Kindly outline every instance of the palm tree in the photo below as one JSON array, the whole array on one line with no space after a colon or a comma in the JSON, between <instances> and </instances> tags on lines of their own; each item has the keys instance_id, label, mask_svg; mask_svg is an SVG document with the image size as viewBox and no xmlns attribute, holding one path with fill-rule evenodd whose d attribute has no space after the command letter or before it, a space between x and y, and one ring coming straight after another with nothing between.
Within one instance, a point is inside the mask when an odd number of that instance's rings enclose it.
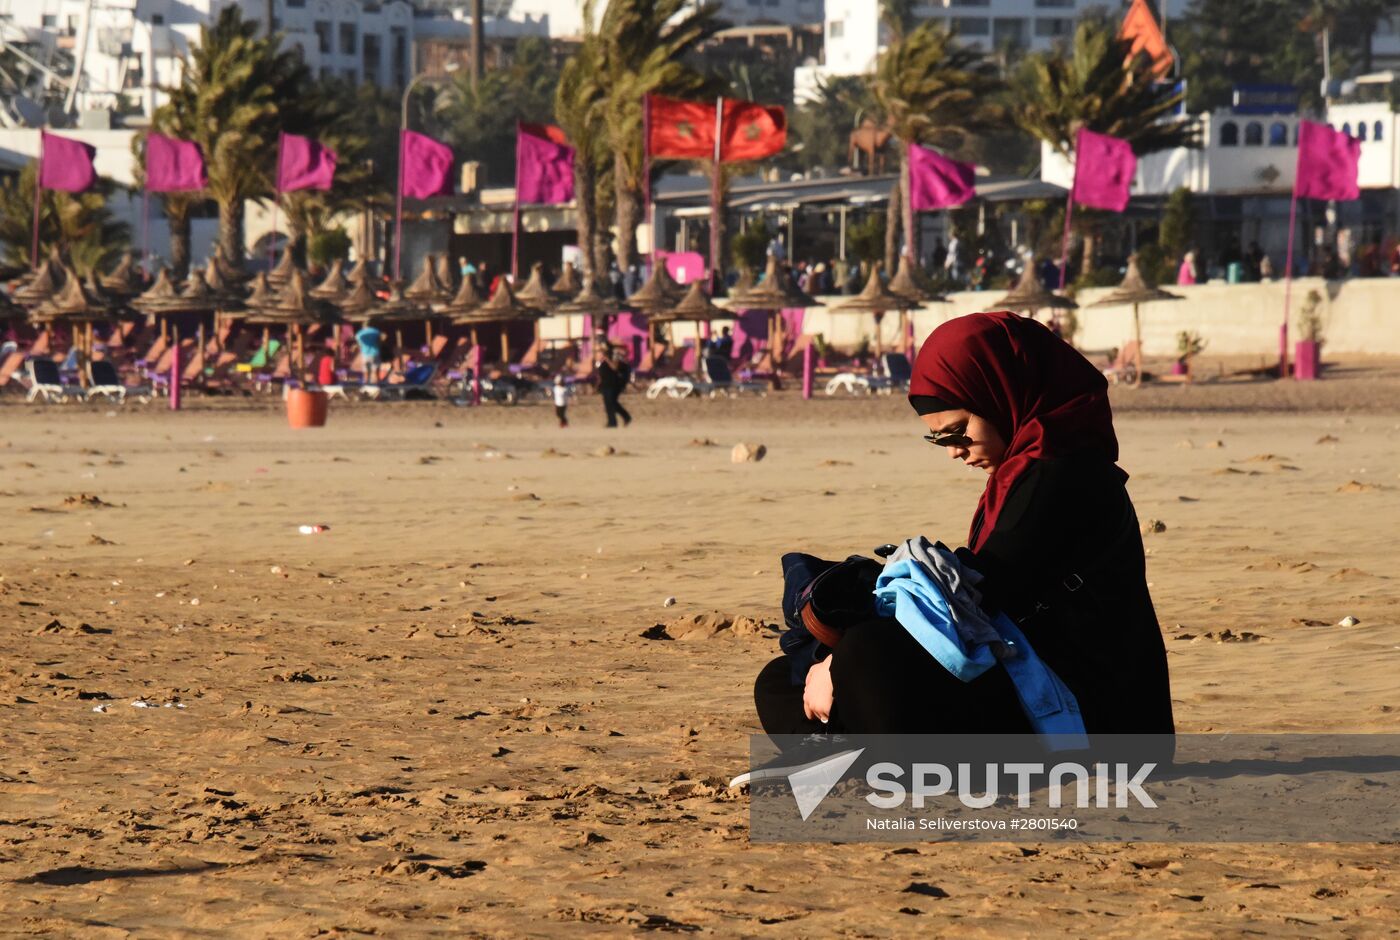
<instances>
[{"instance_id":1,"label":"palm tree","mask_svg":"<svg viewBox=\"0 0 1400 940\"><path fill-rule=\"evenodd\" d=\"M993 99L1002 86L996 65L979 50L959 42L947 27L935 20L925 22L906 32L907 21L895 20L887 8L893 38L878 62L872 89L875 99L898 143L900 158L900 176L892 191L886 234L888 270L894 270L897 225L902 225L906 240L906 254L915 262L919 256L912 204L908 198L910 145L915 143L955 151L966 147L976 134L997 128L1004 111Z\"/></svg>"},{"instance_id":2,"label":"palm tree","mask_svg":"<svg viewBox=\"0 0 1400 940\"><path fill-rule=\"evenodd\" d=\"M1163 150L1199 146L1195 126L1184 118L1170 118L1182 100L1181 94L1164 94L1153 75L1150 61L1144 54L1129 59L1129 45L1118 39L1113 25L1102 18L1087 17L1077 27L1070 55L1041 53L1028 57L1014 79L1015 119L1021 127L1066 158L1072 157L1074 142L1080 129L1086 129L1128 141L1138 156ZM1084 233L1084 272L1092 269L1096 242L1094 231L1101 217L1087 211L1076 216Z\"/></svg>"},{"instance_id":3,"label":"palm tree","mask_svg":"<svg viewBox=\"0 0 1400 940\"><path fill-rule=\"evenodd\" d=\"M178 86L167 90L171 100L161 110L172 110L165 120L188 131L188 138L200 144L205 157L209 196L219 205L219 251L226 261L236 264L242 260L244 200L265 197L271 193L278 131L284 126L300 129L299 112L313 103L307 92L310 77L297 52L279 52L280 36L259 36L259 23L245 20L238 6L226 6L212 26L202 26L200 40L186 61Z\"/></svg>"},{"instance_id":4,"label":"palm tree","mask_svg":"<svg viewBox=\"0 0 1400 940\"><path fill-rule=\"evenodd\" d=\"M705 95L716 86L683 60L725 25L717 18L718 4L710 3L694 6L690 0L609 0L597 31L601 41L597 76L604 95L601 104L604 124L613 156L618 264L625 270L636 261L636 230L642 219L644 152L642 136L644 98L648 93L681 97Z\"/></svg>"},{"instance_id":5,"label":"palm tree","mask_svg":"<svg viewBox=\"0 0 1400 940\"><path fill-rule=\"evenodd\" d=\"M604 92L598 78L602 41L591 30L593 3L589 0L584 9L585 34L581 45L562 68L555 98L555 119L575 148L574 177L578 224L578 239L582 257L582 272L585 283L599 278L606 269L606 252L599 253L598 179L606 169L610 158L602 112Z\"/></svg>"},{"instance_id":6,"label":"palm tree","mask_svg":"<svg viewBox=\"0 0 1400 940\"><path fill-rule=\"evenodd\" d=\"M1081 128L1127 140L1137 156L1163 150L1196 145L1196 132L1187 118L1167 119L1182 101L1181 95L1164 94L1151 72L1151 63L1144 54L1129 60L1127 44L1117 39L1113 26L1102 19L1087 18L1078 25L1070 55L1037 54L1027 57L1013 82L1016 122L1025 130L1046 143L1063 156L1072 157L1074 141Z\"/></svg>"},{"instance_id":7,"label":"palm tree","mask_svg":"<svg viewBox=\"0 0 1400 940\"><path fill-rule=\"evenodd\" d=\"M45 258L56 248L66 252L78 273L105 272L129 246L130 234L127 224L115 220L107 205L114 186L101 178L92 190L77 194L48 190L41 192L39 227L39 258ZM38 163L30 160L16 177L0 182L0 242L6 246L5 260L17 266L31 267L31 257L34 190Z\"/></svg>"}]
</instances>

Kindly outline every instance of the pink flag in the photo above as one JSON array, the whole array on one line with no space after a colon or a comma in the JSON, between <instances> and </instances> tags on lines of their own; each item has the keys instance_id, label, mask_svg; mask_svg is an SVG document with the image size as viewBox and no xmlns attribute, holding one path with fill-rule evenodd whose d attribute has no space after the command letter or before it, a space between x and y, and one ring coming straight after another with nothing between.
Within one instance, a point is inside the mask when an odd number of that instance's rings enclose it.
<instances>
[{"instance_id":1,"label":"pink flag","mask_svg":"<svg viewBox=\"0 0 1400 940\"><path fill-rule=\"evenodd\" d=\"M451 173L453 163L453 153L449 147L426 136L412 131L403 131L401 141L401 195L411 198L424 199L432 196L452 194Z\"/></svg>"},{"instance_id":2,"label":"pink flag","mask_svg":"<svg viewBox=\"0 0 1400 940\"><path fill-rule=\"evenodd\" d=\"M1076 137L1075 158L1075 172L1072 196L1073 201L1085 206L1121 212L1128 206L1131 185L1136 169L1136 159L1128 141L1082 129Z\"/></svg>"},{"instance_id":3,"label":"pink flag","mask_svg":"<svg viewBox=\"0 0 1400 940\"><path fill-rule=\"evenodd\" d=\"M975 197L974 179L976 170L972 164L952 160L930 149L911 142L909 146L910 194L911 206L915 211L940 209L960 205Z\"/></svg>"},{"instance_id":4,"label":"pink flag","mask_svg":"<svg viewBox=\"0 0 1400 940\"><path fill-rule=\"evenodd\" d=\"M39 172L39 184L41 188L76 193L89 189L97 180L93 162L96 152L94 147L80 141L53 135L41 130L41 154Z\"/></svg>"},{"instance_id":5,"label":"pink flag","mask_svg":"<svg viewBox=\"0 0 1400 940\"><path fill-rule=\"evenodd\" d=\"M148 135L146 146L146 190L153 192L201 191L207 184L204 161L199 145L193 142L179 140L153 132Z\"/></svg>"},{"instance_id":6,"label":"pink flag","mask_svg":"<svg viewBox=\"0 0 1400 940\"><path fill-rule=\"evenodd\" d=\"M1360 198L1358 179L1360 141L1323 124L1301 120L1300 125L1295 187L1295 194L1300 197L1330 200L1354 200Z\"/></svg>"},{"instance_id":7,"label":"pink flag","mask_svg":"<svg viewBox=\"0 0 1400 940\"><path fill-rule=\"evenodd\" d=\"M517 201L522 204L554 204L571 202L574 197L574 148L568 145L566 137L560 128L550 125L522 123L517 124Z\"/></svg>"},{"instance_id":8,"label":"pink flag","mask_svg":"<svg viewBox=\"0 0 1400 940\"><path fill-rule=\"evenodd\" d=\"M310 138L284 133L279 138L279 157L276 189L280 192L289 192L308 189L329 190L333 182L337 159L335 152Z\"/></svg>"}]
</instances>

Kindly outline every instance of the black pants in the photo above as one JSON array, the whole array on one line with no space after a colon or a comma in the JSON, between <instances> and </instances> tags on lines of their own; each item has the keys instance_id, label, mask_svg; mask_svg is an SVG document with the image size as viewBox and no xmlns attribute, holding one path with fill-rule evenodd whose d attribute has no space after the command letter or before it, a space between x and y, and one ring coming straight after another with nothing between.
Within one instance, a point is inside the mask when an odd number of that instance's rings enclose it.
<instances>
[{"instance_id":1,"label":"black pants","mask_svg":"<svg viewBox=\"0 0 1400 940\"><path fill-rule=\"evenodd\" d=\"M619 402L619 392L601 392L607 418L606 427L616 427L618 417L622 418L624 425L629 424L632 420L630 414Z\"/></svg>"},{"instance_id":2,"label":"black pants","mask_svg":"<svg viewBox=\"0 0 1400 940\"><path fill-rule=\"evenodd\" d=\"M567 413L567 406L561 405L556 405L555 410L556 416L562 428L568 426Z\"/></svg>"},{"instance_id":3,"label":"black pants","mask_svg":"<svg viewBox=\"0 0 1400 940\"><path fill-rule=\"evenodd\" d=\"M872 734L903 733L1032 733L1032 729L1022 710L1013 685L1004 668L996 666L966 684L952 675L895 621L882 618L849 629L832 655L834 702L829 725L804 717L802 701L803 686L793 686L787 656L776 658L760 672L755 685L755 701L763 730L769 734L807 734L821 731Z\"/></svg>"}]
</instances>

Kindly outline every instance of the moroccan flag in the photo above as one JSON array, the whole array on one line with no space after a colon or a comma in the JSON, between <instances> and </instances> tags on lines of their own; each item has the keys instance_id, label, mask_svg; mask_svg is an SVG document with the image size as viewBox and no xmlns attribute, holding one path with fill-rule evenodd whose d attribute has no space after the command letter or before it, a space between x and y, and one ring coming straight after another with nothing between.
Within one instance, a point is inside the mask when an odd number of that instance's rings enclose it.
<instances>
[{"instance_id":1,"label":"moroccan flag","mask_svg":"<svg viewBox=\"0 0 1400 940\"><path fill-rule=\"evenodd\" d=\"M1136 169L1136 159L1127 141L1080 128L1076 139L1074 184L1070 198L1085 206L1121 212L1128 206L1131 185Z\"/></svg>"},{"instance_id":2,"label":"moroccan flag","mask_svg":"<svg viewBox=\"0 0 1400 940\"><path fill-rule=\"evenodd\" d=\"M786 116L782 106L765 106L743 100L725 99L721 162L735 162L761 159L781 152L786 142Z\"/></svg>"},{"instance_id":3,"label":"moroccan flag","mask_svg":"<svg viewBox=\"0 0 1400 940\"><path fill-rule=\"evenodd\" d=\"M516 189L518 202L522 204L556 204L570 202L574 197L574 150L561 128L552 125L532 124L521 122L517 127Z\"/></svg>"},{"instance_id":4,"label":"moroccan flag","mask_svg":"<svg viewBox=\"0 0 1400 940\"><path fill-rule=\"evenodd\" d=\"M333 180L338 157L333 150L308 137L282 133L279 139L279 157L276 189L280 192L289 192L308 189L330 190Z\"/></svg>"},{"instance_id":5,"label":"moroccan flag","mask_svg":"<svg viewBox=\"0 0 1400 940\"><path fill-rule=\"evenodd\" d=\"M1330 200L1354 200L1360 198L1358 179L1360 141L1323 124L1301 120L1295 182L1295 194L1300 197Z\"/></svg>"},{"instance_id":6,"label":"moroccan flag","mask_svg":"<svg viewBox=\"0 0 1400 940\"><path fill-rule=\"evenodd\" d=\"M427 136L410 131L403 131L401 138L401 194L409 198L424 199L439 195L449 195L452 191L451 174L454 157L451 148Z\"/></svg>"},{"instance_id":7,"label":"moroccan flag","mask_svg":"<svg viewBox=\"0 0 1400 940\"><path fill-rule=\"evenodd\" d=\"M690 102L652 95L648 97L649 117L648 152L655 157L678 159L714 159L716 119L714 102Z\"/></svg>"},{"instance_id":8,"label":"moroccan flag","mask_svg":"<svg viewBox=\"0 0 1400 940\"><path fill-rule=\"evenodd\" d=\"M197 143L175 139L152 131L146 139L146 189L151 192L178 192L203 190L207 184L203 153Z\"/></svg>"},{"instance_id":9,"label":"moroccan flag","mask_svg":"<svg viewBox=\"0 0 1400 940\"><path fill-rule=\"evenodd\" d=\"M96 175L93 163L96 152L94 147L81 141L49 134L41 130L41 143L39 173L40 188L75 193L86 191L96 182Z\"/></svg>"},{"instance_id":10,"label":"moroccan flag","mask_svg":"<svg viewBox=\"0 0 1400 940\"><path fill-rule=\"evenodd\" d=\"M1152 62L1152 73L1159 79L1166 77L1173 69L1174 59L1155 15L1145 0L1134 0L1121 23L1118 39L1130 43L1130 58L1144 53Z\"/></svg>"},{"instance_id":11,"label":"moroccan flag","mask_svg":"<svg viewBox=\"0 0 1400 940\"><path fill-rule=\"evenodd\" d=\"M975 169L972 164L956 161L915 143L911 143L909 156L910 172L910 196L912 209L916 211L941 209L960 205L975 197Z\"/></svg>"}]
</instances>

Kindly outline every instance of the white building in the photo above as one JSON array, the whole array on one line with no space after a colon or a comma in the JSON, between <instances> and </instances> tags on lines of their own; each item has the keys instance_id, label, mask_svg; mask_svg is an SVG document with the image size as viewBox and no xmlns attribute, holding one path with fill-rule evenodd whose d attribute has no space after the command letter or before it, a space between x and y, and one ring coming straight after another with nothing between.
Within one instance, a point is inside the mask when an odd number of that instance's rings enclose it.
<instances>
[{"instance_id":1,"label":"white building","mask_svg":"<svg viewBox=\"0 0 1400 940\"><path fill-rule=\"evenodd\" d=\"M493 24L509 29L512 24L530 26L529 33L560 39L579 38L583 33L583 0L484 0L487 34L491 35ZM817 24L823 22L824 0L720 0L719 17L735 26ZM418 0L418 7L469 20L465 0ZM604 3L598 2L596 15L601 15ZM692 5L698 5L699 0L692 0ZM873 5L879 0L869 0Z\"/></svg>"},{"instance_id":2,"label":"white building","mask_svg":"<svg viewBox=\"0 0 1400 940\"><path fill-rule=\"evenodd\" d=\"M918 18L942 21L967 43L989 51L1008 48L1030 51L1048 50L1057 40L1071 39L1078 18L1091 10L1116 9L1121 5L1117 0L934 0L915 9ZM871 0L825 0L823 61L810 63L796 70L794 97L799 103L814 96L821 82L830 77L869 74L889 40L889 31L880 23L880 4ZM1159 0L1159 8L1165 6L1170 41L1170 19L1183 14L1190 0Z\"/></svg>"},{"instance_id":3,"label":"white building","mask_svg":"<svg viewBox=\"0 0 1400 940\"><path fill-rule=\"evenodd\" d=\"M174 84L190 48L197 43L201 26L210 24L224 6L240 5L248 18L263 21L268 0L0 0L0 40L30 50L41 64L51 64L57 51L81 63L81 74L73 104L77 110L115 109L124 96L148 115L163 101L159 88ZM391 86L401 85L412 75L414 20L412 7L402 0L272 0L274 28L284 32L286 45L300 49L314 74Z\"/></svg>"}]
</instances>

